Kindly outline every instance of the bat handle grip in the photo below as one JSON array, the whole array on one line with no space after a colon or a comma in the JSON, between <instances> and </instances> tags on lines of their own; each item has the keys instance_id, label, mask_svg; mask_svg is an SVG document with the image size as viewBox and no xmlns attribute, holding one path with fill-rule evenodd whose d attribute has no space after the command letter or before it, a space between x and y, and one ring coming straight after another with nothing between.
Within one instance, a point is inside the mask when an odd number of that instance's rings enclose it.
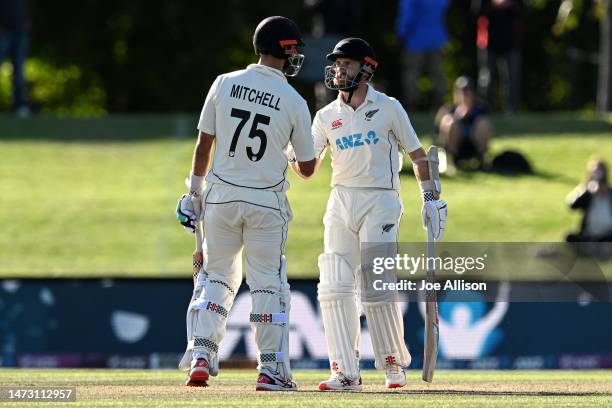
<instances>
[{"instance_id":1,"label":"bat handle grip","mask_svg":"<svg viewBox=\"0 0 612 408\"><path fill-rule=\"evenodd\" d=\"M194 287L197 283L198 275L203 264L204 260L203 249L204 233L203 229L203 225L201 221L199 221L195 232L196 242L196 247L195 251L193 255L193 273Z\"/></svg>"},{"instance_id":2,"label":"bat handle grip","mask_svg":"<svg viewBox=\"0 0 612 408\"><path fill-rule=\"evenodd\" d=\"M202 252L203 248L204 235L203 224L201 221L198 221L195 233L196 243L196 247L195 251L198 252Z\"/></svg>"}]
</instances>

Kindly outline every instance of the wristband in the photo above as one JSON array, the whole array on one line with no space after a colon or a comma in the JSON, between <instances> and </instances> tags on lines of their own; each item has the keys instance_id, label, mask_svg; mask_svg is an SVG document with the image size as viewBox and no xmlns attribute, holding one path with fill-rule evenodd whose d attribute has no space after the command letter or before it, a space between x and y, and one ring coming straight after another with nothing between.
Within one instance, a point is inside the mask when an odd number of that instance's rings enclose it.
<instances>
[{"instance_id":1,"label":"wristband","mask_svg":"<svg viewBox=\"0 0 612 408\"><path fill-rule=\"evenodd\" d=\"M430 191L436 191L436 187L434 182L431 180L427 180L423 181L419 181L419 186L422 193L423 193Z\"/></svg>"},{"instance_id":2,"label":"wristband","mask_svg":"<svg viewBox=\"0 0 612 408\"><path fill-rule=\"evenodd\" d=\"M190 193L193 192L197 192L197 193L201 192L204 188L205 182L205 176L198 176L192 173L191 171L190 176L190 181L189 185Z\"/></svg>"}]
</instances>

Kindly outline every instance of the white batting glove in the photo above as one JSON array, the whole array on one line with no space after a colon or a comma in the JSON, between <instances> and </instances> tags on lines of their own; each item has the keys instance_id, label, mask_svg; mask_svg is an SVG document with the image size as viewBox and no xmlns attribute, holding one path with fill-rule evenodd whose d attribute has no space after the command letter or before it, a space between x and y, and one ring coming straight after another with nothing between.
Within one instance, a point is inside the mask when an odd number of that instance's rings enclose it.
<instances>
[{"instance_id":1,"label":"white batting glove","mask_svg":"<svg viewBox=\"0 0 612 408\"><path fill-rule=\"evenodd\" d=\"M178 203L176 210L176 216L179 222L185 229L188 233L193 234L196 232L198 220L199 220L201 212L201 196L198 194L183 194Z\"/></svg>"},{"instance_id":2,"label":"white batting glove","mask_svg":"<svg viewBox=\"0 0 612 408\"><path fill-rule=\"evenodd\" d=\"M192 171L187 179L186 177L185 183L189 191L189 194L184 194L179 200L176 210L176 216L178 220L188 233L193 234L196 232L198 221L203 218L202 209L202 196L205 185L205 176L195 176Z\"/></svg>"},{"instance_id":3,"label":"white batting glove","mask_svg":"<svg viewBox=\"0 0 612 408\"><path fill-rule=\"evenodd\" d=\"M435 241L439 241L443 239L447 218L447 205L445 201L435 198L432 192L428 191L423 193L423 203L422 212L421 212L424 229L427 229L428 223L431 227L433 235Z\"/></svg>"},{"instance_id":4,"label":"white batting glove","mask_svg":"<svg viewBox=\"0 0 612 408\"><path fill-rule=\"evenodd\" d=\"M287 159L289 163L296 163L297 161L296 155L293 146L290 144L289 144L286 151Z\"/></svg>"}]
</instances>

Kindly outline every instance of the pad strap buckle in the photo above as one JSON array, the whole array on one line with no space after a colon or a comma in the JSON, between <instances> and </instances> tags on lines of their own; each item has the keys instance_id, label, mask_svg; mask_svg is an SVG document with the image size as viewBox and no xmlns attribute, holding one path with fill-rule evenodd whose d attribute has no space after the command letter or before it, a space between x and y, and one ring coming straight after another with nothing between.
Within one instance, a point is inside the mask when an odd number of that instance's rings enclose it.
<instances>
[{"instance_id":1,"label":"pad strap buckle","mask_svg":"<svg viewBox=\"0 0 612 408\"><path fill-rule=\"evenodd\" d=\"M250 313L250 322L253 323L276 324L284 324L288 323L288 318L287 314L283 312L277 313L268 313L264 314Z\"/></svg>"},{"instance_id":2,"label":"pad strap buckle","mask_svg":"<svg viewBox=\"0 0 612 408\"><path fill-rule=\"evenodd\" d=\"M259 353L257 358L259 363L273 363L275 362L280 363L285 361L285 354L282 352L276 352L272 353Z\"/></svg>"},{"instance_id":3,"label":"pad strap buckle","mask_svg":"<svg viewBox=\"0 0 612 408\"><path fill-rule=\"evenodd\" d=\"M207 310L216 313L220 315L224 318L228 318L228 311L226 308L219 304L206 299L201 299L203 300L198 300L193 303L191 307L194 310Z\"/></svg>"}]
</instances>

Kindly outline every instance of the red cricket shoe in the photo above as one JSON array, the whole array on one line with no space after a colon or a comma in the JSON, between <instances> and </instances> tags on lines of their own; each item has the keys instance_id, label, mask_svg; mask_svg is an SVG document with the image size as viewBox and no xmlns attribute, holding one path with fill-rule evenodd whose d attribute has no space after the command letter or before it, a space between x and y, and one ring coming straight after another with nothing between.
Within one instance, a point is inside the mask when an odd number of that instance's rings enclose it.
<instances>
[{"instance_id":1,"label":"red cricket shoe","mask_svg":"<svg viewBox=\"0 0 612 408\"><path fill-rule=\"evenodd\" d=\"M204 387L208 386L207 381L209 377L209 364L207 360L203 358L200 358L192 360L191 366L185 385L187 386L200 387Z\"/></svg>"},{"instance_id":2,"label":"red cricket shoe","mask_svg":"<svg viewBox=\"0 0 612 408\"><path fill-rule=\"evenodd\" d=\"M290 380L285 379L281 377L278 373L264 367L262 367L256 383L256 391L297 391L298 387L296 383Z\"/></svg>"}]
</instances>

